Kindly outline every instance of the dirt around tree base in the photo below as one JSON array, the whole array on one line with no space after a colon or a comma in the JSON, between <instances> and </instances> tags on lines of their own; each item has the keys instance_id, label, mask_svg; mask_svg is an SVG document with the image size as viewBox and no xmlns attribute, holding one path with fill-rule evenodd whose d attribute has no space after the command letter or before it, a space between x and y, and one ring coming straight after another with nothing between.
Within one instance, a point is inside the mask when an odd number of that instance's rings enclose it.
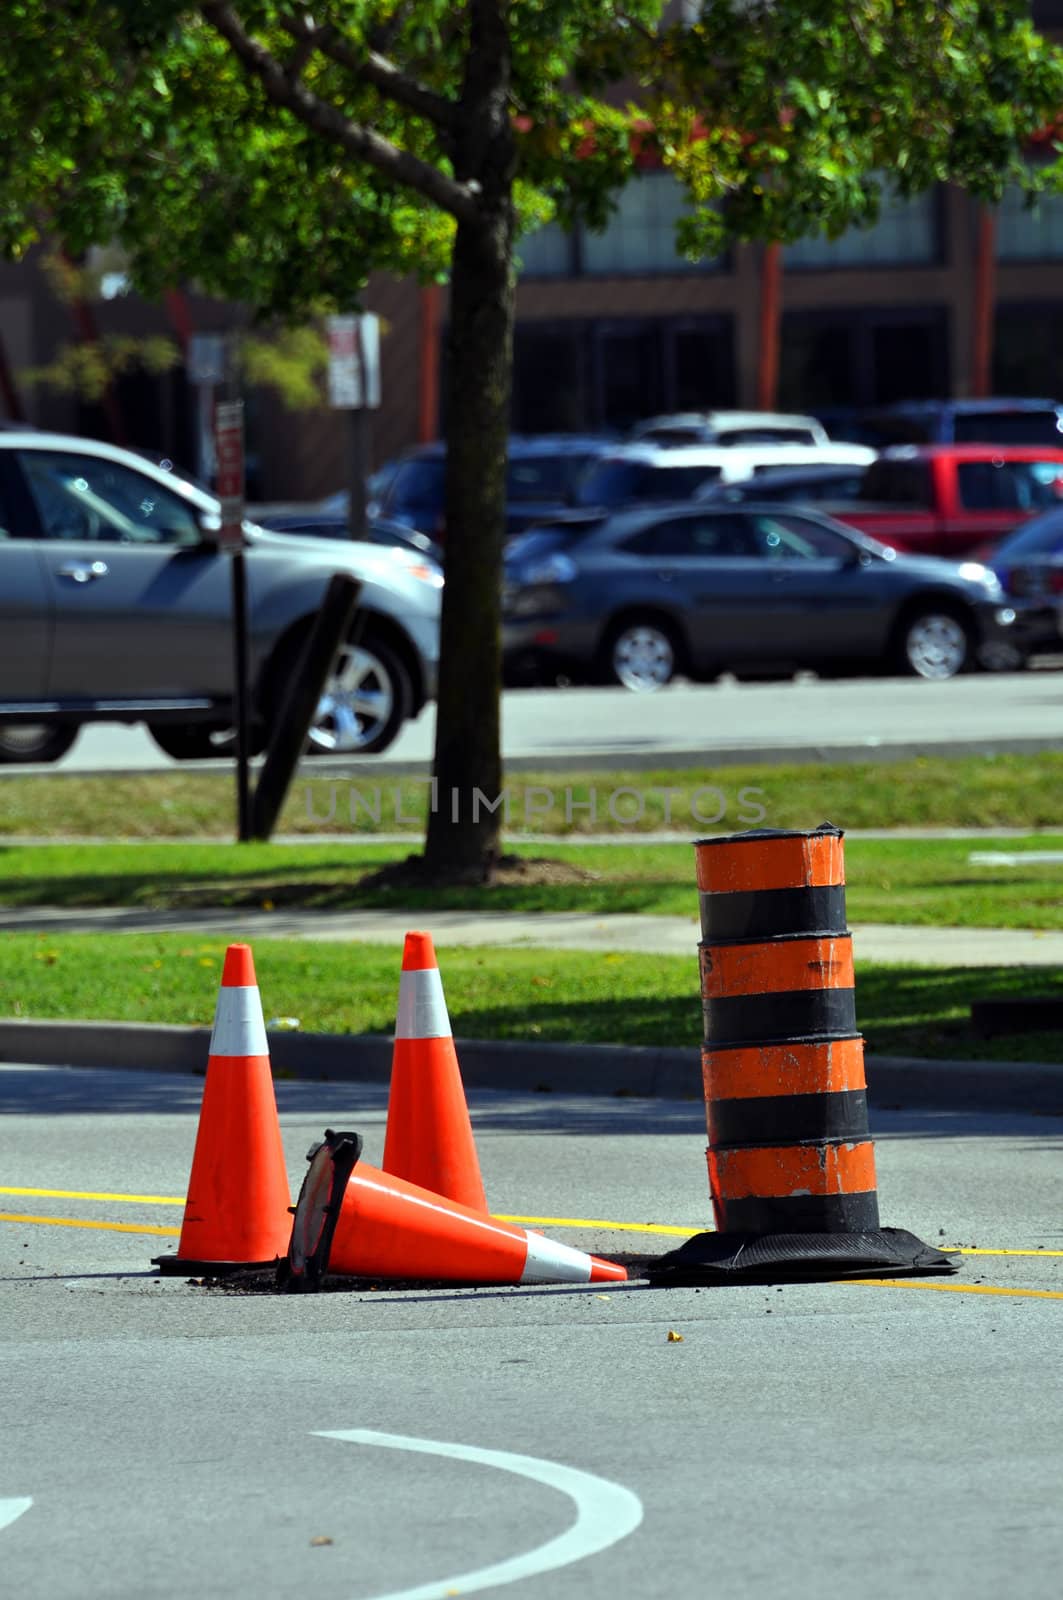
<instances>
[{"instance_id":1,"label":"dirt around tree base","mask_svg":"<svg viewBox=\"0 0 1063 1600\"><path fill-rule=\"evenodd\" d=\"M458 885L569 885L599 881L600 874L572 863L549 858L532 858L513 855L501 855L491 868L471 867L464 871L451 869L440 871L433 869L422 855L411 855L399 862L395 862L362 877L358 883L359 890L430 888Z\"/></svg>"}]
</instances>

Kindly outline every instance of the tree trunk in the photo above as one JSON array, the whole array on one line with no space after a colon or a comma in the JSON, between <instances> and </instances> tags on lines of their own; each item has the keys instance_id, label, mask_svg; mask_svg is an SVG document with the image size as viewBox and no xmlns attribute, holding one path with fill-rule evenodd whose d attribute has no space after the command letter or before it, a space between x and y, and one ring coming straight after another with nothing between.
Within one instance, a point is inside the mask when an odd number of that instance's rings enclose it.
<instances>
[{"instance_id":1,"label":"tree trunk","mask_svg":"<svg viewBox=\"0 0 1063 1600\"><path fill-rule=\"evenodd\" d=\"M479 186L481 218L459 222L453 251L447 356L445 587L443 594L435 756L435 804L429 818L424 861L432 876L486 882L499 855L503 814L500 724L502 551L505 534L505 479L511 391L514 295L512 255L514 225L512 193L515 153L508 101L510 54L506 5L499 0L469 0L470 39L454 153L455 176Z\"/></svg>"},{"instance_id":2,"label":"tree trunk","mask_svg":"<svg viewBox=\"0 0 1063 1600\"><path fill-rule=\"evenodd\" d=\"M505 520L505 486L512 366L513 291L510 261L511 225L507 215L485 231L459 226L453 260L447 382L447 473L445 563L435 757L435 809L430 813L425 855L432 873L485 881L499 855L503 807L493 809L502 793L500 709L501 659L501 575Z\"/></svg>"}]
</instances>

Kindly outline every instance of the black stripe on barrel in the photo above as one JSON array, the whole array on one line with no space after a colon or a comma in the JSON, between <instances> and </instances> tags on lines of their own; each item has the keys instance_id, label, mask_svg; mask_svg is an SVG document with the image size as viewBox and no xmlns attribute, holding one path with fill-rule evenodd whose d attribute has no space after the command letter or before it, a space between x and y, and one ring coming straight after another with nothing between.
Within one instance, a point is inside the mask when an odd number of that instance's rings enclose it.
<instances>
[{"instance_id":1,"label":"black stripe on barrel","mask_svg":"<svg viewBox=\"0 0 1063 1600\"><path fill-rule=\"evenodd\" d=\"M851 1033L856 1031L855 988L805 990L755 995L742 995L703 999L705 1038L710 1044L720 1046L782 1042L795 1037L809 1038Z\"/></svg>"},{"instance_id":2,"label":"black stripe on barrel","mask_svg":"<svg viewBox=\"0 0 1063 1600\"><path fill-rule=\"evenodd\" d=\"M707 1106L708 1134L713 1147L738 1144L759 1145L837 1139L858 1141L868 1138L868 1115L866 1089L832 1093L804 1094L713 1100Z\"/></svg>"},{"instance_id":3,"label":"black stripe on barrel","mask_svg":"<svg viewBox=\"0 0 1063 1600\"><path fill-rule=\"evenodd\" d=\"M778 936L823 933L845 934L846 930L846 905L844 885L699 894L702 937L706 942L719 943L737 940L765 939Z\"/></svg>"}]
</instances>

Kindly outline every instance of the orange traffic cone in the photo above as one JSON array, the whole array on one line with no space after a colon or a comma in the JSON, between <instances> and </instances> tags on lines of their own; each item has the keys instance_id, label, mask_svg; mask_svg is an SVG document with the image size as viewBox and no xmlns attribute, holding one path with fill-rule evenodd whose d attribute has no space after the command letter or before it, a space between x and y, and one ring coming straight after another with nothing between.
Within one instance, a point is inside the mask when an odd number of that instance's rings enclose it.
<instances>
[{"instance_id":1,"label":"orange traffic cone","mask_svg":"<svg viewBox=\"0 0 1063 1600\"><path fill-rule=\"evenodd\" d=\"M325 1272L364 1277L504 1285L564 1282L624 1281L628 1276L624 1267L589 1255L518 1226L507 1224L360 1162L362 1140L358 1134L326 1131L324 1141L308 1153L309 1167L295 1210L287 1261L280 1266L279 1281L290 1290L317 1290Z\"/></svg>"},{"instance_id":2,"label":"orange traffic cone","mask_svg":"<svg viewBox=\"0 0 1063 1600\"><path fill-rule=\"evenodd\" d=\"M382 1170L480 1212L488 1211L479 1163L432 938L427 932L408 932L404 944Z\"/></svg>"},{"instance_id":3,"label":"orange traffic cone","mask_svg":"<svg viewBox=\"0 0 1063 1600\"><path fill-rule=\"evenodd\" d=\"M162 1275L195 1272L218 1274L248 1266L271 1265L286 1252L291 1226L289 1187L272 1080L265 1028L250 946L234 943L227 950L216 1011L192 1167L177 1255L155 1258Z\"/></svg>"}]
</instances>

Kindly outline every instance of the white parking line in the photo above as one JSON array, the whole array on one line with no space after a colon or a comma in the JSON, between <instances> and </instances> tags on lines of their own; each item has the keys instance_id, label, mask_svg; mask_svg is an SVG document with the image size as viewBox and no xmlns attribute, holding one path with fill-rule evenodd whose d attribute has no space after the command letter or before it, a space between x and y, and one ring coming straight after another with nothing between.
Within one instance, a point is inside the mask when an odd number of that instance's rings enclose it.
<instances>
[{"instance_id":1,"label":"white parking line","mask_svg":"<svg viewBox=\"0 0 1063 1600\"><path fill-rule=\"evenodd\" d=\"M24 1497L22 1498L0 1498L0 1530L4 1529L18 1519L33 1504L32 1497Z\"/></svg>"},{"instance_id":2,"label":"white parking line","mask_svg":"<svg viewBox=\"0 0 1063 1600\"><path fill-rule=\"evenodd\" d=\"M576 1521L565 1533L525 1553L479 1569L377 1597L373 1600L441 1600L512 1582L576 1562L608 1548L634 1531L642 1522L643 1508L640 1499L629 1489L588 1472L543 1459L478 1447L358 1429L317 1431L317 1436L445 1457L496 1468L534 1480L569 1495L577 1507Z\"/></svg>"}]
</instances>

